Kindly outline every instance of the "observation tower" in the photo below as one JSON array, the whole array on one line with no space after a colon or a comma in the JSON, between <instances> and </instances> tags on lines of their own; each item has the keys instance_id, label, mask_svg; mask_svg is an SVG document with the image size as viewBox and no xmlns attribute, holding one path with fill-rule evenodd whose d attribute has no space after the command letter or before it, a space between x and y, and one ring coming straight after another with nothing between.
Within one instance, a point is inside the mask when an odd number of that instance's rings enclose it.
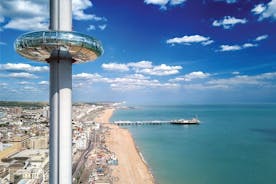
<instances>
[{"instance_id":1,"label":"observation tower","mask_svg":"<svg viewBox=\"0 0 276 184\"><path fill-rule=\"evenodd\" d=\"M50 91L49 95L50 107L50 178L50 184L72 184L72 99L72 63L82 63L94 60L103 53L103 49L101 43L90 36L75 32L72 32L72 0L50 0L50 30L27 33L22 35L15 40L15 50L22 56L32 60L49 63L50 67Z\"/></svg>"}]
</instances>

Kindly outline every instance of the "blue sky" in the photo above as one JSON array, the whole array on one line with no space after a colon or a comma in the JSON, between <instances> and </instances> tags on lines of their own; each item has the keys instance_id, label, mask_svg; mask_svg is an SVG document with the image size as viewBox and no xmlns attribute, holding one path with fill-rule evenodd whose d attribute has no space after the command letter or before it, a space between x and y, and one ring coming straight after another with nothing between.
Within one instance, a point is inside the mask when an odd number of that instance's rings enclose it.
<instances>
[{"instance_id":1,"label":"blue sky","mask_svg":"<svg viewBox=\"0 0 276 184\"><path fill-rule=\"evenodd\" d=\"M73 0L73 30L93 36L101 41L105 50L104 55L93 62L82 64L73 65L73 101L125 101L131 104L177 104L210 103L276 103L276 75L276 0L142 0L92 0ZM48 101L48 76L49 69L47 64L31 61L23 58L16 53L13 48L13 42L17 37L25 32L48 29L48 2L44 0L0 0L0 100Z\"/></svg>"}]
</instances>

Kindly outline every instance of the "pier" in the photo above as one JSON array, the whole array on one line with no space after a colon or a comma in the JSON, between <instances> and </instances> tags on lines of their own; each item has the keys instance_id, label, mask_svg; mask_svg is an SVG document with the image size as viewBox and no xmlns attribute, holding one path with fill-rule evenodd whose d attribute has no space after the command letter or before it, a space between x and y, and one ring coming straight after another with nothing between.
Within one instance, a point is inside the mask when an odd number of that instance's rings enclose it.
<instances>
[{"instance_id":1,"label":"pier","mask_svg":"<svg viewBox=\"0 0 276 184\"><path fill-rule=\"evenodd\" d=\"M123 126L138 125L163 125L167 124L184 125L197 125L201 122L198 119L194 118L190 120L184 120L184 119L164 121L160 120L146 121L114 121L113 124L115 124L119 126Z\"/></svg>"},{"instance_id":2,"label":"pier","mask_svg":"<svg viewBox=\"0 0 276 184\"><path fill-rule=\"evenodd\" d=\"M136 125L159 125L166 124L170 124L170 122L168 121L114 121L113 123L119 126L123 126Z\"/></svg>"}]
</instances>

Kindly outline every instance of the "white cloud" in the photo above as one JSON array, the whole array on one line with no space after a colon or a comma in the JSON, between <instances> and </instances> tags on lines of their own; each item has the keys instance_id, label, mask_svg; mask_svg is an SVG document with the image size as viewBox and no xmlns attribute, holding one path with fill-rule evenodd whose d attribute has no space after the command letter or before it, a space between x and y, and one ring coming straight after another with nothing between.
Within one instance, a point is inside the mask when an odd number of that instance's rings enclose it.
<instances>
[{"instance_id":1,"label":"white cloud","mask_svg":"<svg viewBox=\"0 0 276 184\"><path fill-rule=\"evenodd\" d=\"M7 23L3 25L3 28L9 29L25 30L29 30L27 31L33 30L35 31L40 30L47 30L49 23L49 2L44 0L0 0L0 21L4 22L4 20L7 20ZM106 21L106 18L97 16L93 14L85 13L85 10L92 7L91 1L87 0L72 0L73 18L76 20L89 20L102 21Z\"/></svg>"},{"instance_id":2,"label":"white cloud","mask_svg":"<svg viewBox=\"0 0 276 184\"><path fill-rule=\"evenodd\" d=\"M255 6L251 11L252 12L255 14L258 14L256 15L263 13L265 11L266 7L264 4L259 4Z\"/></svg>"},{"instance_id":3,"label":"white cloud","mask_svg":"<svg viewBox=\"0 0 276 184\"><path fill-rule=\"evenodd\" d=\"M91 1L89 0L72 0L72 6L73 18L77 20L88 20L101 21L105 21L106 19L107 18L97 16L93 14L89 14L84 12L84 10L85 10L92 7L93 6Z\"/></svg>"},{"instance_id":4,"label":"white cloud","mask_svg":"<svg viewBox=\"0 0 276 184\"><path fill-rule=\"evenodd\" d=\"M94 25L89 25L87 29L87 31L96 30L96 28L97 28L103 31L104 30L106 29L107 25L108 24L101 24L103 25L98 25L97 27Z\"/></svg>"},{"instance_id":5,"label":"white cloud","mask_svg":"<svg viewBox=\"0 0 276 184\"><path fill-rule=\"evenodd\" d=\"M183 3L187 0L170 0L170 4L173 5L178 5Z\"/></svg>"},{"instance_id":6,"label":"white cloud","mask_svg":"<svg viewBox=\"0 0 276 184\"><path fill-rule=\"evenodd\" d=\"M49 81L41 81L37 84L42 85L49 85Z\"/></svg>"},{"instance_id":7,"label":"white cloud","mask_svg":"<svg viewBox=\"0 0 276 184\"><path fill-rule=\"evenodd\" d=\"M96 29L95 25L89 25L87 29L88 31L95 30L96 30Z\"/></svg>"},{"instance_id":8,"label":"white cloud","mask_svg":"<svg viewBox=\"0 0 276 184\"><path fill-rule=\"evenodd\" d=\"M73 15L76 20L89 20L93 19L93 15L89 14L87 14L83 11L86 9L92 7L92 2L88 0L72 0L72 7Z\"/></svg>"},{"instance_id":9,"label":"white cloud","mask_svg":"<svg viewBox=\"0 0 276 184\"><path fill-rule=\"evenodd\" d=\"M45 72L49 71L49 67L47 66L33 66L28 64L20 63L8 63L6 64L0 64L0 70L11 71L17 71L34 72Z\"/></svg>"},{"instance_id":10,"label":"white cloud","mask_svg":"<svg viewBox=\"0 0 276 184\"><path fill-rule=\"evenodd\" d=\"M101 78L102 76L96 73L97 74L83 73L79 73L81 74L77 74L73 75L73 78L78 79L90 79L97 78Z\"/></svg>"},{"instance_id":11,"label":"white cloud","mask_svg":"<svg viewBox=\"0 0 276 184\"><path fill-rule=\"evenodd\" d=\"M147 4L152 4L161 6L165 6L169 1L170 0L145 0L143 1Z\"/></svg>"},{"instance_id":12,"label":"white cloud","mask_svg":"<svg viewBox=\"0 0 276 184\"><path fill-rule=\"evenodd\" d=\"M161 9L166 9L167 4L168 5L170 5L174 6L183 4L186 0L145 0L143 1L147 4L150 4L157 5L161 7Z\"/></svg>"},{"instance_id":13,"label":"white cloud","mask_svg":"<svg viewBox=\"0 0 276 184\"><path fill-rule=\"evenodd\" d=\"M240 50L243 48L241 46L237 45L221 45L220 47L221 49L220 50L221 52L230 51L235 51Z\"/></svg>"},{"instance_id":14,"label":"white cloud","mask_svg":"<svg viewBox=\"0 0 276 184\"><path fill-rule=\"evenodd\" d=\"M131 70L136 72L134 73L140 73L149 75L162 76L177 74L182 68L181 66L170 66L165 64L157 65L152 65L152 62L148 61L142 61L138 62L132 62L125 64L115 63L111 63L105 64L107 63L102 64L102 68L105 70L113 70L123 72Z\"/></svg>"},{"instance_id":15,"label":"white cloud","mask_svg":"<svg viewBox=\"0 0 276 184\"><path fill-rule=\"evenodd\" d=\"M39 89L32 86L25 86L21 89L24 91L31 92L39 92Z\"/></svg>"},{"instance_id":16,"label":"white cloud","mask_svg":"<svg viewBox=\"0 0 276 184\"><path fill-rule=\"evenodd\" d=\"M129 71L129 67L125 64L113 63L104 63L103 62L102 67L104 70L108 70L113 71L113 70L122 72L127 71Z\"/></svg>"},{"instance_id":17,"label":"white cloud","mask_svg":"<svg viewBox=\"0 0 276 184\"><path fill-rule=\"evenodd\" d=\"M200 43L204 46L210 45L211 44L215 42L212 40L210 40L208 41Z\"/></svg>"},{"instance_id":18,"label":"white cloud","mask_svg":"<svg viewBox=\"0 0 276 184\"><path fill-rule=\"evenodd\" d=\"M221 26L225 29L229 29L233 27L237 24L243 24L247 23L247 20L245 19L240 19L233 17L229 16L225 16L223 19L219 20L217 20L213 21L212 25L216 27L220 27Z\"/></svg>"},{"instance_id":19,"label":"white cloud","mask_svg":"<svg viewBox=\"0 0 276 184\"><path fill-rule=\"evenodd\" d=\"M269 73L258 74L260 75L251 76L252 78L256 78L258 80L275 80L276 78L276 72L267 72Z\"/></svg>"},{"instance_id":20,"label":"white cloud","mask_svg":"<svg viewBox=\"0 0 276 184\"><path fill-rule=\"evenodd\" d=\"M208 45L214 42L208 37L206 37L199 35L194 35L188 36L186 35L182 37L174 37L176 38L169 39L165 42L168 44L173 44L171 45L178 44L184 44L189 45L193 43L201 43L203 45Z\"/></svg>"},{"instance_id":21,"label":"white cloud","mask_svg":"<svg viewBox=\"0 0 276 184\"><path fill-rule=\"evenodd\" d=\"M206 81L202 81L195 83L185 83L183 87L186 89L201 90L216 90L235 89L247 87L262 87L271 88L275 87L276 76L276 72L264 73L248 76L250 75L242 75L241 76L239 72L232 72L233 76L229 78L223 78L213 79ZM184 80L184 78L181 78L181 80Z\"/></svg>"},{"instance_id":22,"label":"white cloud","mask_svg":"<svg viewBox=\"0 0 276 184\"><path fill-rule=\"evenodd\" d=\"M215 85L226 85L230 87L232 86L243 85L253 85L264 86L268 86L270 85L269 81L274 80L276 80L276 72L272 72L270 73L264 73L256 75L251 76L245 75L237 75L231 78L223 79L216 79L209 81L208 80L208 84Z\"/></svg>"},{"instance_id":23,"label":"white cloud","mask_svg":"<svg viewBox=\"0 0 276 184\"><path fill-rule=\"evenodd\" d=\"M21 30L23 31L30 30L38 31L39 30L47 30L48 28L48 22L42 17L36 17L32 18L15 18L11 20L5 25L4 24L4 28L9 29L7 28Z\"/></svg>"},{"instance_id":24,"label":"white cloud","mask_svg":"<svg viewBox=\"0 0 276 184\"><path fill-rule=\"evenodd\" d=\"M230 88L226 85L216 85L200 84L186 84L182 87L185 89L190 90L224 90Z\"/></svg>"},{"instance_id":25,"label":"white cloud","mask_svg":"<svg viewBox=\"0 0 276 184\"><path fill-rule=\"evenodd\" d=\"M101 75L97 73L81 73L73 75L73 86L76 87L87 87L94 84L95 83L107 83L107 84L111 82L109 78L104 77Z\"/></svg>"},{"instance_id":26,"label":"white cloud","mask_svg":"<svg viewBox=\"0 0 276 184\"><path fill-rule=\"evenodd\" d=\"M148 61L141 61L139 62L132 62L127 64L127 66L132 67L135 69L151 68L153 67L152 64L152 62Z\"/></svg>"},{"instance_id":27,"label":"white cloud","mask_svg":"<svg viewBox=\"0 0 276 184\"><path fill-rule=\"evenodd\" d=\"M170 75L178 74L180 72L178 71L182 69L182 67L180 66L169 66L165 64L160 64L162 65L154 66L151 68L147 68L139 70L137 72L149 75L163 76Z\"/></svg>"},{"instance_id":28,"label":"white cloud","mask_svg":"<svg viewBox=\"0 0 276 184\"><path fill-rule=\"evenodd\" d=\"M222 1L225 2L229 4L235 3L239 0L213 0L218 2Z\"/></svg>"},{"instance_id":29,"label":"white cloud","mask_svg":"<svg viewBox=\"0 0 276 184\"><path fill-rule=\"evenodd\" d=\"M157 65L152 65L152 62L148 61L142 61L134 63L129 63L126 65L133 69L136 73L141 73L149 75L163 76L170 75L178 74L179 72L182 68L181 66L170 66L165 64Z\"/></svg>"},{"instance_id":30,"label":"white cloud","mask_svg":"<svg viewBox=\"0 0 276 184\"><path fill-rule=\"evenodd\" d=\"M18 73L11 73L7 75L7 77L16 78L20 78L31 79L38 78L36 75L25 72L22 72Z\"/></svg>"},{"instance_id":31,"label":"white cloud","mask_svg":"<svg viewBox=\"0 0 276 184\"><path fill-rule=\"evenodd\" d=\"M79 11L75 12L73 10L73 13L74 17L72 17L76 20L87 20L102 21L106 21L106 18L104 17L100 17L93 14L88 14L80 13Z\"/></svg>"},{"instance_id":32,"label":"white cloud","mask_svg":"<svg viewBox=\"0 0 276 184\"><path fill-rule=\"evenodd\" d=\"M268 38L268 35L260 35L262 36L258 36L255 40L256 41L260 41L264 40Z\"/></svg>"},{"instance_id":33,"label":"white cloud","mask_svg":"<svg viewBox=\"0 0 276 184\"><path fill-rule=\"evenodd\" d=\"M151 80L148 78L142 75L139 75L136 74L132 75L128 75L123 77L119 77L112 79L109 80L110 85L112 89L124 90L126 89L131 90L135 89L139 89L147 87L152 87L157 86L161 83L157 80Z\"/></svg>"},{"instance_id":34,"label":"white cloud","mask_svg":"<svg viewBox=\"0 0 276 184\"><path fill-rule=\"evenodd\" d=\"M24 18L31 18L37 16L43 17L47 17L48 15L48 2L41 0L32 1L30 0L1 0L0 5L0 14L3 16L8 16L15 17L13 16Z\"/></svg>"},{"instance_id":35,"label":"white cloud","mask_svg":"<svg viewBox=\"0 0 276 184\"><path fill-rule=\"evenodd\" d=\"M106 78L96 73L95 74L85 73L79 73L81 74L77 74L73 75L73 79L76 80L84 80L92 83L97 82L108 82L108 78Z\"/></svg>"},{"instance_id":36,"label":"white cloud","mask_svg":"<svg viewBox=\"0 0 276 184\"><path fill-rule=\"evenodd\" d=\"M234 75L239 75L241 73L239 71L235 71L231 73Z\"/></svg>"},{"instance_id":37,"label":"white cloud","mask_svg":"<svg viewBox=\"0 0 276 184\"><path fill-rule=\"evenodd\" d=\"M276 0L273 0L271 1L267 4L267 6L266 10L262 13L262 17L265 18L273 17L271 18L276 19Z\"/></svg>"},{"instance_id":38,"label":"white cloud","mask_svg":"<svg viewBox=\"0 0 276 184\"><path fill-rule=\"evenodd\" d=\"M18 82L18 84L23 85L28 85L32 84L32 82L26 81L22 81Z\"/></svg>"},{"instance_id":39,"label":"white cloud","mask_svg":"<svg viewBox=\"0 0 276 184\"><path fill-rule=\"evenodd\" d=\"M180 77L177 77L174 79L169 80L172 82L189 81L191 81L195 79L204 79L209 77L210 75L209 73L205 73L201 71L195 71Z\"/></svg>"},{"instance_id":40,"label":"white cloud","mask_svg":"<svg viewBox=\"0 0 276 184\"><path fill-rule=\"evenodd\" d=\"M257 47L258 45L259 44L246 43L242 45L242 48L246 48Z\"/></svg>"},{"instance_id":41,"label":"white cloud","mask_svg":"<svg viewBox=\"0 0 276 184\"><path fill-rule=\"evenodd\" d=\"M110 86L113 90L120 91L127 91L143 89L161 88L164 89L175 89L180 87L180 85L175 83L160 83L159 81L155 80L136 81L134 79L133 81L129 80L130 81L125 81L121 83L114 83L110 84ZM131 83L128 83L129 82Z\"/></svg>"},{"instance_id":42,"label":"white cloud","mask_svg":"<svg viewBox=\"0 0 276 184\"><path fill-rule=\"evenodd\" d=\"M252 78L252 77L245 75L238 75L236 76L231 78L221 79L215 79L208 82L208 84L223 85L221 84L229 86L234 85L240 85L249 84L254 85L259 84L259 80L258 82L257 80Z\"/></svg>"},{"instance_id":43,"label":"white cloud","mask_svg":"<svg viewBox=\"0 0 276 184\"><path fill-rule=\"evenodd\" d=\"M40 30L47 29L48 27L48 3L45 2L41 0L37 1L33 1L27 0L24 1L20 0L1 0L0 3L0 15L2 15L2 17L7 17L8 22L2 27L7 28L22 30Z\"/></svg>"},{"instance_id":44,"label":"white cloud","mask_svg":"<svg viewBox=\"0 0 276 184\"><path fill-rule=\"evenodd\" d=\"M102 76L98 74L82 73L80 74L73 75L74 82L75 86L82 87L86 87L88 83L89 84L96 83L102 83L109 84L109 85L113 90L117 90L122 91L139 89L154 88L176 88L180 85L172 82L165 82L163 83L158 80L154 79L152 79L141 74L135 74L127 75L122 77L108 78Z\"/></svg>"},{"instance_id":45,"label":"white cloud","mask_svg":"<svg viewBox=\"0 0 276 184\"><path fill-rule=\"evenodd\" d=\"M254 47L258 47L258 44L256 42L258 42L264 40L268 38L268 35L262 35L260 36L259 36L253 40L251 40L255 42L256 43L246 43L239 45L238 44L232 45L221 45L219 50L217 50L221 52L230 51L236 51L240 50Z\"/></svg>"},{"instance_id":46,"label":"white cloud","mask_svg":"<svg viewBox=\"0 0 276 184\"><path fill-rule=\"evenodd\" d=\"M226 0L226 2L230 4L231 3L236 3L238 1L236 0Z\"/></svg>"},{"instance_id":47,"label":"white cloud","mask_svg":"<svg viewBox=\"0 0 276 184\"><path fill-rule=\"evenodd\" d=\"M252 10L251 10L254 14L259 15L259 20L264 20L262 19L269 18L276 19L276 0L271 0L267 5L261 4L256 5Z\"/></svg>"},{"instance_id":48,"label":"white cloud","mask_svg":"<svg viewBox=\"0 0 276 184\"><path fill-rule=\"evenodd\" d=\"M74 74L73 77L72 75L73 79L93 79L95 77L102 77L100 75L96 73L96 74L82 73L78 74Z\"/></svg>"},{"instance_id":49,"label":"white cloud","mask_svg":"<svg viewBox=\"0 0 276 184\"><path fill-rule=\"evenodd\" d=\"M100 25L98 26L100 30L105 30L107 26L106 24L102 24L104 25Z\"/></svg>"},{"instance_id":50,"label":"white cloud","mask_svg":"<svg viewBox=\"0 0 276 184\"><path fill-rule=\"evenodd\" d=\"M0 83L0 87L4 87L8 86L8 84L4 82L5 83L1 82Z\"/></svg>"},{"instance_id":51,"label":"white cloud","mask_svg":"<svg viewBox=\"0 0 276 184\"><path fill-rule=\"evenodd\" d=\"M122 91L129 90L141 89L150 88L175 88L179 87L179 84L173 83L162 83L158 80L154 79L151 79L140 74L136 74L132 75L128 75L124 77L120 77L113 79L109 80L110 86L113 90L118 90Z\"/></svg>"},{"instance_id":52,"label":"white cloud","mask_svg":"<svg viewBox=\"0 0 276 184\"><path fill-rule=\"evenodd\" d=\"M241 45L222 45L221 44L220 49L219 51L221 52L232 51L236 51L248 48L256 47L259 45L257 44L249 43L245 43Z\"/></svg>"}]
</instances>

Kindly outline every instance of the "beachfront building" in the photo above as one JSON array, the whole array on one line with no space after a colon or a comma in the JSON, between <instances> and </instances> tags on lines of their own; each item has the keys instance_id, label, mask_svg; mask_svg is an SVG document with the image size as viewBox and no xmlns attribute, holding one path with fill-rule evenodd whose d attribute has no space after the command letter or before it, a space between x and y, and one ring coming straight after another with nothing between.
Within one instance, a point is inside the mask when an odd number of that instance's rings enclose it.
<instances>
[{"instance_id":1,"label":"beachfront building","mask_svg":"<svg viewBox=\"0 0 276 184\"><path fill-rule=\"evenodd\" d=\"M48 136L39 136L37 137L31 137L29 140L28 148L31 149L48 149L49 145L48 147L48 140L49 140Z\"/></svg>"}]
</instances>

